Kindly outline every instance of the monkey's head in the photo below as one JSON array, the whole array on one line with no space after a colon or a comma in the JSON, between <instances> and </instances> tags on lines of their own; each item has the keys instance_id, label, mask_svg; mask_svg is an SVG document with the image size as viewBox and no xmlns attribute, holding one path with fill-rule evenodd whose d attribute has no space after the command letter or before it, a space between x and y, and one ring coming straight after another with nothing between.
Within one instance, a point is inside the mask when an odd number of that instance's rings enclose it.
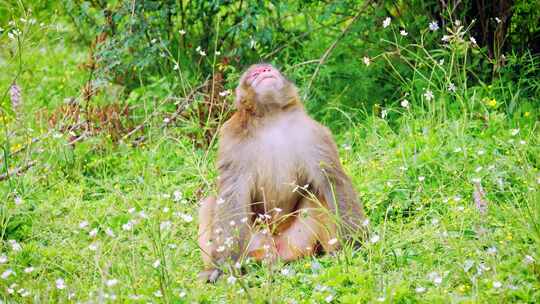
<instances>
[{"instance_id":1,"label":"monkey's head","mask_svg":"<svg viewBox=\"0 0 540 304\"><path fill-rule=\"evenodd\" d=\"M238 87L236 89L236 100L235 104L238 109L244 106L254 106L260 109L271 109L276 107L281 108L285 107L292 103L299 102L298 94L296 86L285 77L281 73L277 68L269 64L264 63L250 66L240 79Z\"/></svg>"}]
</instances>

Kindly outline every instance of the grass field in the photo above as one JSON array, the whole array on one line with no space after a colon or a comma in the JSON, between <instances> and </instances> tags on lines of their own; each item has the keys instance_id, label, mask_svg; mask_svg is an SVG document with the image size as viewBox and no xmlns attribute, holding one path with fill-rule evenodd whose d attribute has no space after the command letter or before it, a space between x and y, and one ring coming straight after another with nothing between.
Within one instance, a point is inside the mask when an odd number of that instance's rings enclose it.
<instances>
[{"instance_id":1,"label":"grass field","mask_svg":"<svg viewBox=\"0 0 540 304\"><path fill-rule=\"evenodd\" d=\"M472 97L465 102L478 111L443 119L441 112L416 110L413 106L388 109L389 113L400 117L391 122L378 116L368 116L360 122L349 123L335 134L343 163L361 197L371 222L371 238L358 250L345 249L333 256L314 257L285 265L248 264L247 275L236 278L226 276L214 285L198 282L196 278L202 267L197 242L197 200L214 191L216 144L206 150L194 145L182 125L161 126L165 114L153 98L143 96L142 116L148 118L143 145L115 144L105 132L69 146L70 136L39 122L40 109L53 109L71 96L77 96L86 76L78 65L88 54L60 39L30 45L25 51L22 62L7 60L7 50L0 50L0 70L21 69L18 80L22 93L22 104L16 115L3 116L1 125L4 148L2 166L14 169L32 162L33 166L23 173L0 181L1 212L0 217L0 303L125 302L158 303L243 303L358 303L371 302L394 303L534 303L540 301L540 204L540 140L535 109L511 118L495 104ZM7 88L13 79L0 74L0 88Z\"/></svg>"}]
</instances>

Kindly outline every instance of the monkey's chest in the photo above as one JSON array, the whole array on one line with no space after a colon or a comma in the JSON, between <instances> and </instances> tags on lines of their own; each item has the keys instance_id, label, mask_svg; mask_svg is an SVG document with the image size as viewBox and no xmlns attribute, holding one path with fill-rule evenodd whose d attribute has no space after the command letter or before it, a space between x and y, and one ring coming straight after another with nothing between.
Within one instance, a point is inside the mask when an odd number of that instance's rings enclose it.
<instances>
[{"instance_id":1,"label":"monkey's chest","mask_svg":"<svg viewBox=\"0 0 540 304\"><path fill-rule=\"evenodd\" d=\"M265 134L255 141L256 146L252 150L249 169L254 179L254 203L259 202L264 202L264 209L269 210L275 208L281 209L285 212L291 212L300 198L300 194L294 190L300 186L304 186L307 182L304 178L303 171L305 154L302 153L301 147L306 141L293 132L284 128L267 129Z\"/></svg>"}]
</instances>

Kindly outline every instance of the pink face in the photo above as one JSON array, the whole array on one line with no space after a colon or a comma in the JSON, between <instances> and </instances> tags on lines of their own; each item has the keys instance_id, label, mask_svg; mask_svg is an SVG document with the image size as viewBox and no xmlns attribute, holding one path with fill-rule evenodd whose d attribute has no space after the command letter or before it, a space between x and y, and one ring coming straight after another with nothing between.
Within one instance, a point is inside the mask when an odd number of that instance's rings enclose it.
<instances>
[{"instance_id":1,"label":"pink face","mask_svg":"<svg viewBox=\"0 0 540 304\"><path fill-rule=\"evenodd\" d=\"M252 67L247 71L244 80L247 85L252 87L256 92L261 93L265 91L272 90L278 90L282 88L285 83L285 79L277 69L272 66L268 64L260 64Z\"/></svg>"}]
</instances>

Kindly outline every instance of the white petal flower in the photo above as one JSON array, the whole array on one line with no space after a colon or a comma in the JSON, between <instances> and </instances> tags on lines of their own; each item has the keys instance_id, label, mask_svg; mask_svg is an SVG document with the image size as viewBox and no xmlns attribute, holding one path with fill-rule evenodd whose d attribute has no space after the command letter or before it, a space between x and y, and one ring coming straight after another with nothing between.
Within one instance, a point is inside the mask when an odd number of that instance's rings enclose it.
<instances>
[{"instance_id":1,"label":"white petal flower","mask_svg":"<svg viewBox=\"0 0 540 304\"><path fill-rule=\"evenodd\" d=\"M162 296L162 292L159 290L156 291L152 294L156 297L161 298Z\"/></svg>"},{"instance_id":2,"label":"white petal flower","mask_svg":"<svg viewBox=\"0 0 540 304\"><path fill-rule=\"evenodd\" d=\"M229 90L225 90L221 92L218 94L222 97L225 97L229 95L230 95L230 91Z\"/></svg>"},{"instance_id":3,"label":"white petal flower","mask_svg":"<svg viewBox=\"0 0 540 304\"><path fill-rule=\"evenodd\" d=\"M409 101L407 99L403 99L400 104L401 104L401 106L405 108L409 108Z\"/></svg>"},{"instance_id":4,"label":"white petal flower","mask_svg":"<svg viewBox=\"0 0 540 304\"><path fill-rule=\"evenodd\" d=\"M6 279L10 276L12 275L16 275L16 274L12 269L8 269L4 271L0 276L2 279Z\"/></svg>"},{"instance_id":5,"label":"white petal flower","mask_svg":"<svg viewBox=\"0 0 540 304\"><path fill-rule=\"evenodd\" d=\"M450 83L448 86L448 91L454 93L456 90L457 89L454 83Z\"/></svg>"},{"instance_id":6,"label":"white petal flower","mask_svg":"<svg viewBox=\"0 0 540 304\"><path fill-rule=\"evenodd\" d=\"M118 284L118 280L116 279L110 279L105 282L105 283L107 287L112 287Z\"/></svg>"},{"instance_id":7,"label":"white petal flower","mask_svg":"<svg viewBox=\"0 0 540 304\"><path fill-rule=\"evenodd\" d=\"M437 31L439 29L439 25L438 25L437 21L433 21L429 23L429 29L432 31Z\"/></svg>"},{"instance_id":8,"label":"white petal flower","mask_svg":"<svg viewBox=\"0 0 540 304\"><path fill-rule=\"evenodd\" d=\"M160 230L169 230L172 226L172 222L170 221L165 221L160 223Z\"/></svg>"},{"instance_id":9,"label":"white petal flower","mask_svg":"<svg viewBox=\"0 0 540 304\"><path fill-rule=\"evenodd\" d=\"M391 22L391 18L389 17L388 17L384 19L383 24L383 28L385 28L389 26Z\"/></svg>"},{"instance_id":10,"label":"white petal flower","mask_svg":"<svg viewBox=\"0 0 540 304\"><path fill-rule=\"evenodd\" d=\"M96 237L98 232L98 230L99 229L95 228L93 229L89 232L89 236L92 237Z\"/></svg>"},{"instance_id":11,"label":"white petal flower","mask_svg":"<svg viewBox=\"0 0 540 304\"><path fill-rule=\"evenodd\" d=\"M132 221L128 221L128 222L122 225L122 230L127 231L132 230L133 226L133 225Z\"/></svg>"},{"instance_id":12,"label":"white petal flower","mask_svg":"<svg viewBox=\"0 0 540 304\"><path fill-rule=\"evenodd\" d=\"M404 30L401 30L400 33L401 36L407 36L408 34L409 33Z\"/></svg>"},{"instance_id":13,"label":"white petal flower","mask_svg":"<svg viewBox=\"0 0 540 304\"><path fill-rule=\"evenodd\" d=\"M442 283L442 277L436 272L430 272L432 273L428 274L428 279L432 281L436 285L438 285Z\"/></svg>"},{"instance_id":14,"label":"white petal flower","mask_svg":"<svg viewBox=\"0 0 540 304\"><path fill-rule=\"evenodd\" d=\"M530 255L525 255L524 259L524 263L526 264L530 264L534 263L535 259Z\"/></svg>"},{"instance_id":15,"label":"white petal flower","mask_svg":"<svg viewBox=\"0 0 540 304\"><path fill-rule=\"evenodd\" d=\"M520 129L511 129L510 132L512 136L516 136L520 131Z\"/></svg>"},{"instance_id":16,"label":"white petal flower","mask_svg":"<svg viewBox=\"0 0 540 304\"><path fill-rule=\"evenodd\" d=\"M13 251L21 251L22 249L21 245L15 240L8 240L8 242L11 246Z\"/></svg>"},{"instance_id":17,"label":"white petal flower","mask_svg":"<svg viewBox=\"0 0 540 304\"><path fill-rule=\"evenodd\" d=\"M237 281L237 278L233 276L229 276L227 279L227 283L232 285L233 284Z\"/></svg>"},{"instance_id":18,"label":"white petal flower","mask_svg":"<svg viewBox=\"0 0 540 304\"><path fill-rule=\"evenodd\" d=\"M502 287L502 283L498 281L494 281L493 283L493 287L494 289L498 289L498 288Z\"/></svg>"},{"instance_id":19,"label":"white petal flower","mask_svg":"<svg viewBox=\"0 0 540 304\"><path fill-rule=\"evenodd\" d=\"M115 237L114 231L111 228L107 227L105 231L106 234L110 237Z\"/></svg>"},{"instance_id":20,"label":"white petal flower","mask_svg":"<svg viewBox=\"0 0 540 304\"><path fill-rule=\"evenodd\" d=\"M21 205L23 202L22 198L18 196L17 195L14 199L15 206L16 205Z\"/></svg>"},{"instance_id":21,"label":"white petal flower","mask_svg":"<svg viewBox=\"0 0 540 304\"><path fill-rule=\"evenodd\" d=\"M85 221L80 222L79 224L79 228L81 229L85 229L87 226L88 228L89 222L85 220Z\"/></svg>"},{"instance_id":22,"label":"white petal flower","mask_svg":"<svg viewBox=\"0 0 540 304\"><path fill-rule=\"evenodd\" d=\"M448 42L449 41L451 37L448 35L442 35L444 36L440 39L444 42Z\"/></svg>"},{"instance_id":23,"label":"white petal flower","mask_svg":"<svg viewBox=\"0 0 540 304\"><path fill-rule=\"evenodd\" d=\"M179 29L179 34L183 36L184 35L186 34L186 31L182 29L180 31Z\"/></svg>"},{"instance_id":24,"label":"white petal flower","mask_svg":"<svg viewBox=\"0 0 540 304\"><path fill-rule=\"evenodd\" d=\"M327 303L331 303L334 299L334 296L331 294L329 295L325 298L325 300Z\"/></svg>"},{"instance_id":25,"label":"white petal flower","mask_svg":"<svg viewBox=\"0 0 540 304\"><path fill-rule=\"evenodd\" d=\"M158 259L154 261L152 265L154 267L152 268L156 268L160 267L161 263L162 262Z\"/></svg>"},{"instance_id":26,"label":"white petal flower","mask_svg":"<svg viewBox=\"0 0 540 304\"><path fill-rule=\"evenodd\" d=\"M0 255L0 264L4 264L7 263L8 259L6 255L5 254L1 254L3 255Z\"/></svg>"},{"instance_id":27,"label":"white petal flower","mask_svg":"<svg viewBox=\"0 0 540 304\"><path fill-rule=\"evenodd\" d=\"M418 181L423 182L425 179L425 177L423 176L419 176L418 179Z\"/></svg>"},{"instance_id":28,"label":"white petal flower","mask_svg":"<svg viewBox=\"0 0 540 304\"><path fill-rule=\"evenodd\" d=\"M423 95L424 97L427 101L431 101L434 97L434 95L432 91L431 90L427 90Z\"/></svg>"},{"instance_id":29,"label":"white petal flower","mask_svg":"<svg viewBox=\"0 0 540 304\"><path fill-rule=\"evenodd\" d=\"M363 58L363 63L367 66L369 66L371 62L369 57L365 56Z\"/></svg>"},{"instance_id":30,"label":"white petal flower","mask_svg":"<svg viewBox=\"0 0 540 304\"><path fill-rule=\"evenodd\" d=\"M372 236L370 240L370 241L372 244L377 243L380 239L379 235L376 235L376 234Z\"/></svg>"},{"instance_id":31,"label":"white petal flower","mask_svg":"<svg viewBox=\"0 0 540 304\"><path fill-rule=\"evenodd\" d=\"M60 289L65 289L67 287L64 280L61 278L60 278L55 281L56 287L56 288L62 290Z\"/></svg>"},{"instance_id":32,"label":"white petal flower","mask_svg":"<svg viewBox=\"0 0 540 304\"><path fill-rule=\"evenodd\" d=\"M421 286L417 287L416 286L415 291L418 293L424 293L426 290L426 288Z\"/></svg>"}]
</instances>

